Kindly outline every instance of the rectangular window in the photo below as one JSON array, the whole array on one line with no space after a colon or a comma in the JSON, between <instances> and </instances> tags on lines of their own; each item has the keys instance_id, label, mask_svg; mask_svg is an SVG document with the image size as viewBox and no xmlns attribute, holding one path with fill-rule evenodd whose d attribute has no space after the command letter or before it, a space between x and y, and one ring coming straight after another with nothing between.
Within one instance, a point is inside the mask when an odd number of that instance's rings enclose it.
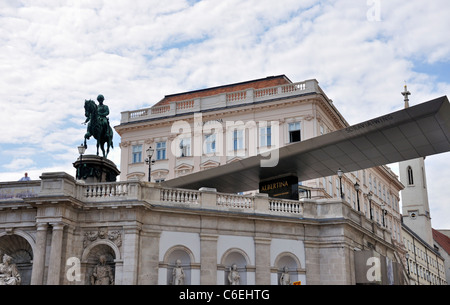
<instances>
[{"instance_id":1,"label":"rectangular window","mask_svg":"<svg viewBox=\"0 0 450 305\"><path fill-rule=\"evenodd\" d=\"M138 163L142 162L142 145L133 145L132 148L132 163Z\"/></svg>"},{"instance_id":2,"label":"rectangular window","mask_svg":"<svg viewBox=\"0 0 450 305\"><path fill-rule=\"evenodd\" d=\"M206 135L205 138L206 149L206 153L215 153L216 149L216 134L209 134L211 135Z\"/></svg>"},{"instance_id":3,"label":"rectangular window","mask_svg":"<svg viewBox=\"0 0 450 305\"><path fill-rule=\"evenodd\" d=\"M244 149L243 138L244 140L243 134L244 130L234 130L233 135L233 147L234 151L240 150Z\"/></svg>"},{"instance_id":4,"label":"rectangular window","mask_svg":"<svg viewBox=\"0 0 450 305\"><path fill-rule=\"evenodd\" d=\"M293 123L289 123L289 143L292 143L301 141L300 122L297 122Z\"/></svg>"},{"instance_id":5,"label":"rectangular window","mask_svg":"<svg viewBox=\"0 0 450 305\"><path fill-rule=\"evenodd\" d=\"M191 156L191 138L185 138L180 141L180 156L183 157Z\"/></svg>"},{"instance_id":6,"label":"rectangular window","mask_svg":"<svg viewBox=\"0 0 450 305\"><path fill-rule=\"evenodd\" d=\"M157 142L156 145L156 160L165 160L166 158L166 142Z\"/></svg>"},{"instance_id":7,"label":"rectangular window","mask_svg":"<svg viewBox=\"0 0 450 305\"><path fill-rule=\"evenodd\" d=\"M271 145L271 127L269 126L265 127L260 128L260 147L270 147Z\"/></svg>"}]
</instances>

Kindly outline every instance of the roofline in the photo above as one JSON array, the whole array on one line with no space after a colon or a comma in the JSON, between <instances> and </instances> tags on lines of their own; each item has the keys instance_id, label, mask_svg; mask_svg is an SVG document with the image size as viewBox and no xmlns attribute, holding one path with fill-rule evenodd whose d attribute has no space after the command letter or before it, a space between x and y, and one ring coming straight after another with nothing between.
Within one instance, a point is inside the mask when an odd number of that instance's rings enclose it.
<instances>
[{"instance_id":1,"label":"roofline","mask_svg":"<svg viewBox=\"0 0 450 305\"><path fill-rule=\"evenodd\" d=\"M416 233L403 222L403 219L401 222L403 229L413 236L422 243L431 251L442 259L443 259L442 255L437 251L434 249L434 245L430 245L424 240ZM434 237L433 240L434 242Z\"/></svg>"},{"instance_id":2,"label":"roofline","mask_svg":"<svg viewBox=\"0 0 450 305\"><path fill-rule=\"evenodd\" d=\"M213 90L241 85L247 84L250 83L279 78L284 78L291 83L293 83L286 75L282 74L281 75L271 76L270 76L263 78L251 80L235 83L213 87L203 88L205 89L200 89L178 93L173 94L165 95L164 98L173 97L186 94L202 92L206 91Z\"/></svg>"}]
</instances>

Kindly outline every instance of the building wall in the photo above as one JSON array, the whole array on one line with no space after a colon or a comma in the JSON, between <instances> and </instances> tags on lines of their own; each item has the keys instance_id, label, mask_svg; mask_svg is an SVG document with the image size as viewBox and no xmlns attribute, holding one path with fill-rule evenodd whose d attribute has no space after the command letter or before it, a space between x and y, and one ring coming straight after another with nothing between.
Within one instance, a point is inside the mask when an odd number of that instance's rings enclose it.
<instances>
[{"instance_id":1,"label":"building wall","mask_svg":"<svg viewBox=\"0 0 450 305\"><path fill-rule=\"evenodd\" d=\"M210 190L195 191L159 188L156 184L135 181L91 184L83 183L64 173L43 173L40 191L30 198L12 198L0 201L0 248L4 253L13 254L18 264L20 259L24 283L45 284L90 285L93 268L98 264L99 255L105 255L108 264L114 270L114 284L171 284L171 276L176 260L180 260L186 274L186 284L227 284L227 275L232 264L236 264L241 275L242 284L256 284L277 285L282 268L288 267L292 281L299 281L303 284L356 284L354 252L375 247L375 251L394 260L396 250L389 231L356 211L346 202L339 199L294 201L272 199L262 194L248 195L223 194ZM234 200L223 201L223 195ZM239 204L239 200L250 204Z\"/></svg>"},{"instance_id":2,"label":"building wall","mask_svg":"<svg viewBox=\"0 0 450 305\"><path fill-rule=\"evenodd\" d=\"M257 82L259 90L270 92L267 96L259 97L261 91L247 89L245 98L238 100L228 101L228 97L242 92L229 92L213 90L202 92L203 96L195 100L190 111L184 110L179 113L175 112L180 103L186 103L182 99L189 97L189 93L171 96L166 102L174 111L161 114L149 114L160 106L123 113L121 125L115 127L121 138L121 181L136 178L144 181L148 181L148 166L145 162L145 152L150 146L155 149L158 142L166 142L166 159L160 160L153 154L154 164L151 165L151 181L167 180L238 160L249 156L253 153L262 151L258 141L261 136L259 126L266 122L276 122L280 128L272 129L272 145L285 146L290 144L289 125L293 123L299 123L301 140L313 138L348 126L348 124L319 86L317 80L309 80L293 84L305 89L284 94L280 93L285 85L286 78L281 78L283 85L275 86L271 83ZM313 198L340 198L339 184L342 183L344 198L355 210L359 209L356 201L360 201L360 211L369 219L372 205L372 217L378 224L383 225L383 208L385 209L384 224L390 231L394 240L401 244L401 213L399 209L400 191L404 187L396 175L386 165L344 174L340 183L337 175L308 181L301 181L302 185L310 190ZM202 146L205 140L205 136L213 126L219 127L222 139L223 155L213 155L194 152L194 148ZM235 152L229 149L233 143L226 139L232 135L227 128L227 122L243 122L246 126L244 148ZM177 157L179 135L187 130L191 137L191 156ZM142 145L142 153L141 162L133 163L133 147L137 145ZM194 145L195 135L200 135L200 144ZM370 191L374 195L370 203L367 195ZM357 196L355 183L359 184L361 188ZM255 134L249 126L257 126ZM185 128L180 131L179 126Z\"/></svg>"},{"instance_id":3,"label":"building wall","mask_svg":"<svg viewBox=\"0 0 450 305\"><path fill-rule=\"evenodd\" d=\"M403 225L402 235L407 252L407 264L410 284L417 285L447 285L448 283L446 277L446 270L443 257L420 237L410 228Z\"/></svg>"}]
</instances>

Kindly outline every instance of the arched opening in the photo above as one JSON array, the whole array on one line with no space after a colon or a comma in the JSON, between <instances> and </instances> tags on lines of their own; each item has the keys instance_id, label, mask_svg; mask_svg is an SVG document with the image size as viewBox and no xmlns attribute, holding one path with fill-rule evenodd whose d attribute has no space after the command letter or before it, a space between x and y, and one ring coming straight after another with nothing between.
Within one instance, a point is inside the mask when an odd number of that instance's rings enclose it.
<instances>
[{"instance_id":1,"label":"arched opening","mask_svg":"<svg viewBox=\"0 0 450 305\"><path fill-rule=\"evenodd\" d=\"M412 166L408 166L407 168L408 184L409 185L413 185L414 183L413 171L411 167Z\"/></svg>"},{"instance_id":2,"label":"arched opening","mask_svg":"<svg viewBox=\"0 0 450 305\"><path fill-rule=\"evenodd\" d=\"M297 258L293 254L289 253L281 253L277 258L275 264L277 271L277 285L290 285L294 282L298 281L298 271L300 268L300 264Z\"/></svg>"},{"instance_id":3,"label":"arched opening","mask_svg":"<svg viewBox=\"0 0 450 305\"><path fill-rule=\"evenodd\" d=\"M106 285L115 283L115 273L116 269L115 262L116 257L115 252L108 244L101 243L91 248L84 262L85 266L85 283L88 285Z\"/></svg>"},{"instance_id":4,"label":"arched opening","mask_svg":"<svg viewBox=\"0 0 450 305\"><path fill-rule=\"evenodd\" d=\"M247 268L248 262L247 255L242 250L236 249L231 249L225 253L222 260L222 264L225 268L224 277L225 275L224 284L228 285L232 284L230 277L230 273L238 274L239 278L238 283L240 285L247 285Z\"/></svg>"},{"instance_id":5,"label":"arched opening","mask_svg":"<svg viewBox=\"0 0 450 305\"><path fill-rule=\"evenodd\" d=\"M191 275L192 268L191 264L193 260L193 256L191 251L187 248L183 246L176 246L167 251L164 261L167 263L167 285L191 285L192 273Z\"/></svg>"},{"instance_id":6,"label":"arched opening","mask_svg":"<svg viewBox=\"0 0 450 305\"><path fill-rule=\"evenodd\" d=\"M8 255L13 258L11 263L16 264L19 273L21 278L21 285L29 285L31 281L32 266L33 254L32 248L28 241L24 238L20 236L15 234L5 235L0 237L0 263L3 263L3 256L4 254Z\"/></svg>"}]
</instances>

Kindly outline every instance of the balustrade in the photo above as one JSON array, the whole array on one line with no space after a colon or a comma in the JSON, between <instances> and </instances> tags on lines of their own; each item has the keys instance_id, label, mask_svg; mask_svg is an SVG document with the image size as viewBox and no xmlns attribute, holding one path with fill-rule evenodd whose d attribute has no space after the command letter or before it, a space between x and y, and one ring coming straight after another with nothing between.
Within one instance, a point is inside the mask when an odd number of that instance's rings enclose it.
<instances>
[{"instance_id":1,"label":"balustrade","mask_svg":"<svg viewBox=\"0 0 450 305\"><path fill-rule=\"evenodd\" d=\"M295 83L266 88L256 89L251 89L233 92L221 94L211 97L201 98L199 98L197 103L194 99L172 102L171 104L156 106L150 108L139 110L124 112L125 117L123 117L123 122L136 121L144 118L155 118L159 117L163 114L168 115L175 115L178 113L184 113L188 110L197 111L201 109L203 110L217 107L220 103L225 108L229 103L233 103L243 101L250 103L256 100L260 101L267 97L287 96L297 94L301 91L304 92L322 91L317 85L317 80L310 80L308 81ZM211 99L215 101L210 104Z\"/></svg>"},{"instance_id":2,"label":"balustrade","mask_svg":"<svg viewBox=\"0 0 450 305\"><path fill-rule=\"evenodd\" d=\"M180 189L161 189L161 193L160 198L162 202L182 203L187 204L198 204L199 196L199 192L197 191L188 190Z\"/></svg>"}]
</instances>

